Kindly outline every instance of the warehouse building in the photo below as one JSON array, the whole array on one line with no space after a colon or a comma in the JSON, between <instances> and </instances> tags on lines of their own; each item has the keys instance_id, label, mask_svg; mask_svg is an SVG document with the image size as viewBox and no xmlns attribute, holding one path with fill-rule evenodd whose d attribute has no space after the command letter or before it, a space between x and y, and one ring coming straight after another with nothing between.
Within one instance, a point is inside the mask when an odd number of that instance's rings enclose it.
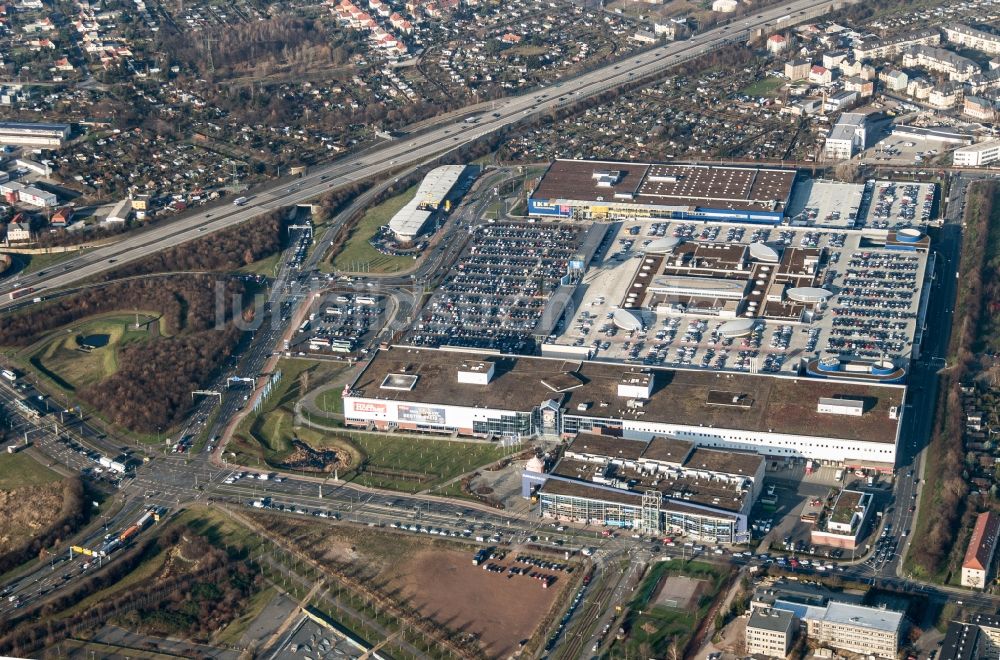
<instances>
[{"instance_id":1,"label":"warehouse building","mask_svg":"<svg viewBox=\"0 0 1000 660\"><path fill-rule=\"evenodd\" d=\"M58 124L19 122L6 122L0 122L0 144L15 145L35 147L47 147L56 148L61 147L69 136L71 131L70 126L66 124Z\"/></svg>"},{"instance_id":2,"label":"warehouse building","mask_svg":"<svg viewBox=\"0 0 1000 660\"><path fill-rule=\"evenodd\" d=\"M463 165L445 165L433 169L426 175L413 198L392 217L389 223L389 228L400 242L410 243L423 231L432 215L439 209L448 207L448 197L467 168Z\"/></svg>"},{"instance_id":3,"label":"warehouse building","mask_svg":"<svg viewBox=\"0 0 1000 660\"><path fill-rule=\"evenodd\" d=\"M642 441L661 436L690 441L701 447L755 452L780 459L806 458L854 467L891 471L896 460L904 386L767 375L634 367L614 363L569 361L557 358L496 355L462 351L397 347L379 350L344 392L345 424L387 431L422 431L488 438L543 436L570 439L584 432ZM820 398L860 400L864 402L861 416L817 409ZM475 371L485 382L472 384L462 374L478 362L487 366Z\"/></svg>"},{"instance_id":4,"label":"warehouse building","mask_svg":"<svg viewBox=\"0 0 1000 660\"><path fill-rule=\"evenodd\" d=\"M531 216L600 220L643 218L762 223L775 225L781 223L796 177L795 170L728 166L636 163L574 160L556 160L549 167L528 199L528 211Z\"/></svg>"}]
</instances>

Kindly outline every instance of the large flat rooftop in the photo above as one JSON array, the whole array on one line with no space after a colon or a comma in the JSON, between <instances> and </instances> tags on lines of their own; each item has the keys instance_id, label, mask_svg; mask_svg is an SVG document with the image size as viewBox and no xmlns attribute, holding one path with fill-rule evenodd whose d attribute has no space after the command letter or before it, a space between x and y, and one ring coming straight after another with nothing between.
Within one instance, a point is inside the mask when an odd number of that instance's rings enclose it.
<instances>
[{"instance_id":1,"label":"large flat rooftop","mask_svg":"<svg viewBox=\"0 0 1000 660\"><path fill-rule=\"evenodd\" d=\"M369 399L520 411L528 411L549 399L556 399L569 415L578 414L586 417L668 423L687 426L824 437L891 444L895 443L898 421L890 418L890 409L901 405L905 388L900 386L766 375L649 368L655 379L652 397L640 408L628 408L626 397L618 396L618 385L629 366L599 362L579 362L552 358L494 355L473 352L397 347L378 351L354 383L352 396ZM468 359L495 362L495 375L488 385L463 384L457 381L457 368ZM853 398L864 401L864 414L858 417L817 412L819 398ZM554 392L541 381L561 373L574 373L583 385L563 393ZM395 373L417 375L416 383L409 392L380 388L387 375ZM739 392L745 406L718 405L710 401L710 391ZM580 403L585 404L586 412L576 412Z\"/></svg>"},{"instance_id":2,"label":"large flat rooftop","mask_svg":"<svg viewBox=\"0 0 1000 660\"><path fill-rule=\"evenodd\" d=\"M686 208L703 208L781 212L789 199L796 175L795 170L709 165L630 163L604 161L556 160L547 170L531 197L536 199L638 204L656 206Z\"/></svg>"}]
</instances>

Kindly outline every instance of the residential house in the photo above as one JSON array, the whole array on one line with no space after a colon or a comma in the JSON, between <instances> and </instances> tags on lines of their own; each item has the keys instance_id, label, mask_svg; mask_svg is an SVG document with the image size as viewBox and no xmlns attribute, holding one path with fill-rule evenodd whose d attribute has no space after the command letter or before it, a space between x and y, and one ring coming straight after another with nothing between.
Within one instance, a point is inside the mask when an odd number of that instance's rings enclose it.
<instances>
[{"instance_id":1,"label":"residential house","mask_svg":"<svg viewBox=\"0 0 1000 660\"><path fill-rule=\"evenodd\" d=\"M887 90L893 92L905 92L909 78L905 72L895 69L884 69L879 75L879 79L884 85Z\"/></svg>"},{"instance_id":2,"label":"residential house","mask_svg":"<svg viewBox=\"0 0 1000 660\"><path fill-rule=\"evenodd\" d=\"M990 511L979 514L977 518L962 566L961 584L967 587L984 589L987 585L992 564L995 557L997 542L1000 535L1000 514Z\"/></svg>"},{"instance_id":3,"label":"residential house","mask_svg":"<svg viewBox=\"0 0 1000 660\"><path fill-rule=\"evenodd\" d=\"M35 238L35 234L27 217L22 214L17 214L7 226L6 243L9 244L32 242Z\"/></svg>"},{"instance_id":4,"label":"residential house","mask_svg":"<svg viewBox=\"0 0 1000 660\"><path fill-rule=\"evenodd\" d=\"M874 90L874 82L857 76L852 76L844 79L844 88L846 92L855 92L859 98L867 98L873 96Z\"/></svg>"},{"instance_id":5,"label":"residential house","mask_svg":"<svg viewBox=\"0 0 1000 660\"><path fill-rule=\"evenodd\" d=\"M803 59L794 59L785 63L784 70L785 76L790 80L802 80L808 78L812 64L809 60Z\"/></svg>"},{"instance_id":6,"label":"residential house","mask_svg":"<svg viewBox=\"0 0 1000 660\"><path fill-rule=\"evenodd\" d=\"M766 45L767 51L773 54L778 54L784 51L788 46L788 39L782 35L778 34L774 34L768 38Z\"/></svg>"},{"instance_id":7,"label":"residential house","mask_svg":"<svg viewBox=\"0 0 1000 660\"><path fill-rule=\"evenodd\" d=\"M73 209L70 207L62 207L53 214L50 219L50 225L54 227L65 227L71 224L74 213Z\"/></svg>"},{"instance_id":8,"label":"residential house","mask_svg":"<svg viewBox=\"0 0 1000 660\"><path fill-rule=\"evenodd\" d=\"M639 29L632 35L631 39L636 42L642 44L655 44L658 40L658 38L654 32L643 29Z\"/></svg>"},{"instance_id":9,"label":"residential house","mask_svg":"<svg viewBox=\"0 0 1000 660\"><path fill-rule=\"evenodd\" d=\"M829 84L832 80L832 72L823 66L815 65L811 67L808 76L809 82L816 84Z\"/></svg>"}]
</instances>

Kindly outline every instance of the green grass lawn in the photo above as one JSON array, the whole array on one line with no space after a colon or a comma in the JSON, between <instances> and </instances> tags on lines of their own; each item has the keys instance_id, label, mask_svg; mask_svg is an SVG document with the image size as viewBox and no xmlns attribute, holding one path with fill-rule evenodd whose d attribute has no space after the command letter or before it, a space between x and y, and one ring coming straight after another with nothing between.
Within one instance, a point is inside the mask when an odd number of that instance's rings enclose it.
<instances>
[{"instance_id":1,"label":"green grass lawn","mask_svg":"<svg viewBox=\"0 0 1000 660\"><path fill-rule=\"evenodd\" d=\"M769 77L754 82L742 89L741 93L745 95L757 97L769 96L773 96L778 89L786 82L782 79L774 77Z\"/></svg>"},{"instance_id":2,"label":"green grass lawn","mask_svg":"<svg viewBox=\"0 0 1000 660\"><path fill-rule=\"evenodd\" d=\"M730 569L702 562L692 561L686 562L673 560L654 564L636 591L630 603L624 628L630 631L626 640L613 644L614 657L622 657L626 654L635 657L646 657L652 654L658 657L668 657L672 646L682 652L699 624L707 614ZM680 575L705 580L705 584L696 602L685 608L674 608L651 603L656 595L661 581L672 575Z\"/></svg>"},{"instance_id":3,"label":"green grass lawn","mask_svg":"<svg viewBox=\"0 0 1000 660\"><path fill-rule=\"evenodd\" d=\"M316 397L316 406L324 412L339 415L343 415L343 402L341 390L338 388L330 388Z\"/></svg>"},{"instance_id":4,"label":"green grass lawn","mask_svg":"<svg viewBox=\"0 0 1000 660\"><path fill-rule=\"evenodd\" d=\"M459 475L495 461L505 455L504 450L495 444L482 442L456 442L434 437L373 434L345 431L325 431L294 424L294 404L303 396L301 374L307 374L306 392L327 383L348 367L344 364L298 359L283 359L278 363L283 377L260 410L244 419L230 448L236 455L235 462L253 466L268 464L277 467L292 451L292 439L298 438L314 449L342 448L352 456L351 470L364 462L365 468L360 473L340 475L367 486L414 492L430 488ZM325 412L342 412L342 401L338 388L332 388L327 396L319 396L316 403ZM325 425L332 425L329 419L315 420Z\"/></svg>"},{"instance_id":5,"label":"green grass lawn","mask_svg":"<svg viewBox=\"0 0 1000 660\"><path fill-rule=\"evenodd\" d=\"M281 253L277 252L245 266L237 270L240 272L256 275L268 276L272 277L276 274L275 270L280 259Z\"/></svg>"},{"instance_id":6,"label":"green grass lawn","mask_svg":"<svg viewBox=\"0 0 1000 660\"><path fill-rule=\"evenodd\" d=\"M497 444L482 442L459 442L426 438L362 433L345 433L340 435L365 454L369 471L360 474L356 481L366 486L413 492L428 488L500 459L506 454ZM390 473L400 471L398 475Z\"/></svg>"},{"instance_id":7,"label":"green grass lawn","mask_svg":"<svg viewBox=\"0 0 1000 660\"><path fill-rule=\"evenodd\" d=\"M90 319L70 326L58 334L30 356L29 364L43 375L63 389L70 390L91 386L114 374L118 367L118 352L124 346L149 339L152 334L144 328L135 330L136 316L121 314ZM88 351L80 350L80 340L91 335L107 335L107 345ZM139 314L140 323L152 320L152 316Z\"/></svg>"},{"instance_id":8,"label":"green grass lawn","mask_svg":"<svg viewBox=\"0 0 1000 660\"><path fill-rule=\"evenodd\" d=\"M23 452L14 454L0 453L0 490L6 490L25 486L49 483L61 480L61 476L36 461L29 455Z\"/></svg>"},{"instance_id":9,"label":"green grass lawn","mask_svg":"<svg viewBox=\"0 0 1000 660\"><path fill-rule=\"evenodd\" d=\"M398 257L385 255L375 250L368 242L380 227L388 224L393 215L414 197L418 186L414 186L404 192L385 201L369 210L359 219L350 236L341 250L333 259L332 266L335 270L349 271L357 269L359 264L368 264L371 273L395 273L413 267L415 261L410 257Z\"/></svg>"},{"instance_id":10,"label":"green grass lawn","mask_svg":"<svg viewBox=\"0 0 1000 660\"><path fill-rule=\"evenodd\" d=\"M304 373L307 391L323 385L347 368L346 364L300 359L281 359L277 368L282 372L282 377L260 409L244 418L237 430L237 436L246 439L248 443L237 442L230 443L230 450L237 454L236 461L248 464L257 460L281 461L291 449L290 440L297 435L308 443L315 439L305 430L292 429L295 402L305 393L301 391Z\"/></svg>"}]
</instances>

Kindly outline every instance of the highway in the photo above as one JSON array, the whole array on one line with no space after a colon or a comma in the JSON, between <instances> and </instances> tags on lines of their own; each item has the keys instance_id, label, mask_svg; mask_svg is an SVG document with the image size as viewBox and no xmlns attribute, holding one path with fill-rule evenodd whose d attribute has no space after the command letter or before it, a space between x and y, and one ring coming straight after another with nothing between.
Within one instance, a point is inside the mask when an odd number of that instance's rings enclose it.
<instances>
[{"instance_id":1,"label":"highway","mask_svg":"<svg viewBox=\"0 0 1000 660\"><path fill-rule=\"evenodd\" d=\"M504 128L529 120L604 92L661 75L665 70L732 42L744 41L757 28L790 24L821 15L829 10L831 3L812 0L795 0L761 10L759 14L697 34L689 40L674 42L527 93L495 101L494 111L483 111L475 122L451 119L423 132L394 139L366 151L314 168L301 178L276 182L246 195L248 202L240 207L228 203L135 231L114 244L95 248L49 269L0 283L0 310L15 302L6 295L15 290L31 286L33 297L103 273L156 252L238 224L265 212L315 199L323 194L352 184L422 163Z\"/></svg>"}]
</instances>

